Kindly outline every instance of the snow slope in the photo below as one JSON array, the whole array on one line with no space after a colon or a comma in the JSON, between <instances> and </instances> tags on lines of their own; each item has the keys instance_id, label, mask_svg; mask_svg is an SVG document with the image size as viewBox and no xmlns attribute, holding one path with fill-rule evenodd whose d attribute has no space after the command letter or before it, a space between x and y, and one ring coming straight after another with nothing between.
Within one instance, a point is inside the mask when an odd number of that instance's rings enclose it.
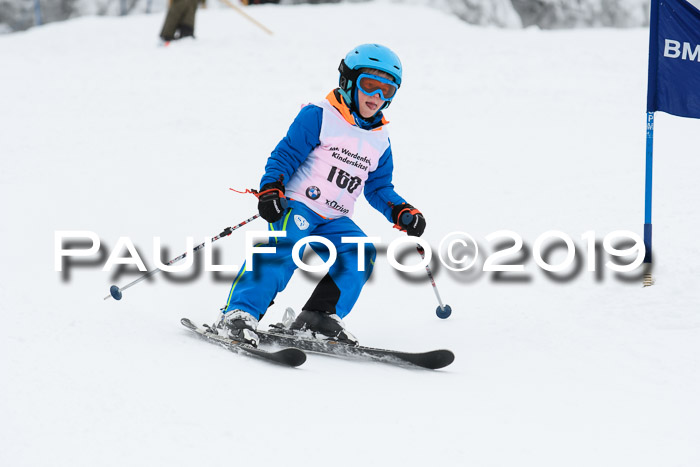
<instances>
[{"instance_id":1,"label":"snow slope","mask_svg":"<svg viewBox=\"0 0 700 467\"><path fill-rule=\"evenodd\" d=\"M123 285L139 276L99 270L120 236L129 236L152 268L153 236L163 238L163 260L183 252L187 235L197 242L253 215L256 200L227 190L257 186L266 158L303 103L318 101L336 84L338 59L358 42L381 42L395 49L405 64L404 85L387 114L391 124L397 190L425 213L429 225L425 237L435 248L450 231L467 231L479 241L483 258L495 249L484 237L505 228L521 235L530 253L537 236L554 228L570 235L586 257L581 234L592 229L599 240L614 229L641 232L643 220L644 138L647 30L509 31L473 27L428 8L365 3L317 6L263 6L248 11L276 33L269 37L231 10L215 9L198 12L197 41L156 48L162 15L80 19L1 37L0 196L2 200L0 302L4 325L0 331L0 465L89 466L228 464L296 465L657 466L693 466L700 462L697 440L700 435L700 328L698 278L699 122L657 114L654 195L655 287L641 288L639 277L619 277L608 270L567 272L569 279L556 281L543 274L529 254L508 256L507 261L525 263L525 280L507 281L491 272L453 273L433 262L440 293L455 311L447 321L435 318L436 299L423 272L404 276L391 269L382 250L374 274L346 325L364 344L414 350L451 347L458 358L448 369L432 372L313 356L299 370L280 368L197 341L179 323L180 316L211 323L227 297L231 276L189 272L154 279L126 291L122 301L102 301L112 283ZM90 230L102 238L102 255L64 274L54 271L54 232L61 230ZM285 306L302 307L318 275L297 274L261 324L278 321ZM383 237L383 248L401 235L362 200L354 218L368 234ZM218 243L222 263L239 265L243 256L243 232ZM241 230L264 229L257 223Z\"/></svg>"}]
</instances>

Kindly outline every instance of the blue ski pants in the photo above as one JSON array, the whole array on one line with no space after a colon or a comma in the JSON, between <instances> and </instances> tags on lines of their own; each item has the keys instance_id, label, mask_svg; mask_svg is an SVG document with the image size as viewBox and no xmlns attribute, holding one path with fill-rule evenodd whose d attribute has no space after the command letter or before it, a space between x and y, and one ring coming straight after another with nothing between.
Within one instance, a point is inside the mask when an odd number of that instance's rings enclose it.
<instances>
[{"instance_id":1,"label":"blue ski pants","mask_svg":"<svg viewBox=\"0 0 700 467\"><path fill-rule=\"evenodd\" d=\"M233 282L226 305L225 312L237 309L245 311L258 319L262 317L278 293L284 290L297 267L292 258L293 247L297 241L309 236L323 236L335 246L338 258L318 284L307 302L301 309L334 313L343 318L351 311L371 273L376 256L376 248L370 243L359 246L364 249L364 271L359 270L358 260L358 243L341 243L341 237L366 237L365 233L348 217L329 219L322 217L301 203L290 200L288 209L280 220L268 226L270 231L287 231L286 237L270 237L268 245L277 248L275 253L257 253L253 255L253 271L244 264ZM307 244L325 261L329 260L329 249L321 243L314 242ZM298 253L302 257L305 246Z\"/></svg>"}]
</instances>

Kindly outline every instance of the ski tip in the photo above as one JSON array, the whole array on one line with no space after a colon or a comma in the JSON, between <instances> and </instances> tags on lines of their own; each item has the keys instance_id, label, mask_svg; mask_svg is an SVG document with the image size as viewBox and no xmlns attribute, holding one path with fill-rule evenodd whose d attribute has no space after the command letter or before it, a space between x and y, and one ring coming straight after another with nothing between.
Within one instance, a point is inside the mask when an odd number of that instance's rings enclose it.
<instances>
[{"instance_id":1,"label":"ski tip","mask_svg":"<svg viewBox=\"0 0 700 467\"><path fill-rule=\"evenodd\" d=\"M307 359L306 353L298 349L290 348L283 350L284 354L285 360L288 365L293 367L297 367L305 363Z\"/></svg>"},{"instance_id":2,"label":"ski tip","mask_svg":"<svg viewBox=\"0 0 700 467\"><path fill-rule=\"evenodd\" d=\"M430 369L440 369L448 366L454 362L455 358L454 352L444 349L428 352L426 355L427 359L424 365L420 365Z\"/></svg>"}]
</instances>

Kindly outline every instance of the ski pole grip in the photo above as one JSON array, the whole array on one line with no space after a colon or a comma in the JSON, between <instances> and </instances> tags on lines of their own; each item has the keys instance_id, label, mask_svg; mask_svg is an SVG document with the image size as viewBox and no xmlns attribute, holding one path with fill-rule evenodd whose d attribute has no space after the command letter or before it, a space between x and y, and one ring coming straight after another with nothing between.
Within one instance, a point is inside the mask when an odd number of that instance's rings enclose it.
<instances>
[{"instance_id":1,"label":"ski pole grip","mask_svg":"<svg viewBox=\"0 0 700 467\"><path fill-rule=\"evenodd\" d=\"M408 225L413 221L414 215L408 212L406 212L401 215L401 221L404 225Z\"/></svg>"}]
</instances>

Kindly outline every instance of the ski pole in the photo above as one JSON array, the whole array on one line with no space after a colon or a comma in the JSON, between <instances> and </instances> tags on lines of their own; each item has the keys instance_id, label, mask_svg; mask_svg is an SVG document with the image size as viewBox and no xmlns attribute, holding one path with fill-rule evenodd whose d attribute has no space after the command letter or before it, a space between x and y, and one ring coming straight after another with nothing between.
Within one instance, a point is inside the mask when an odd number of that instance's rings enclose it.
<instances>
[{"instance_id":1,"label":"ski pole","mask_svg":"<svg viewBox=\"0 0 700 467\"><path fill-rule=\"evenodd\" d=\"M450 306L446 304L444 306L439 293L435 282L430 268L428 264L426 264L426 270L439 304L439 306L436 310L436 313L439 318L444 319L448 318L451 314L452 311ZM419 245L417 245L417 250L423 259L425 259L425 252L423 248Z\"/></svg>"},{"instance_id":2,"label":"ski pole","mask_svg":"<svg viewBox=\"0 0 700 467\"><path fill-rule=\"evenodd\" d=\"M274 33L269 29L247 14L243 10L236 6L228 0L219 0L224 4L237 12L266 32L271 35Z\"/></svg>"},{"instance_id":3,"label":"ski pole","mask_svg":"<svg viewBox=\"0 0 700 467\"><path fill-rule=\"evenodd\" d=\"M116 285L112 285L110 288L110 295L104 297L104 301L111 297L119 301L122 297L122 292L128 288L163 270L157 268L150 271L121 288ZM230 235L235 230L249 223L259 217L260 217L259 213L233 227L227 227L219 234L211 239L212 243L222 238ZM165 266L169 266L185 258L188 252L186 252L181 255L169 261ZM193 253L203 248L207 244L204 242L193 248Z\"/></svg>"}]
</instances>

